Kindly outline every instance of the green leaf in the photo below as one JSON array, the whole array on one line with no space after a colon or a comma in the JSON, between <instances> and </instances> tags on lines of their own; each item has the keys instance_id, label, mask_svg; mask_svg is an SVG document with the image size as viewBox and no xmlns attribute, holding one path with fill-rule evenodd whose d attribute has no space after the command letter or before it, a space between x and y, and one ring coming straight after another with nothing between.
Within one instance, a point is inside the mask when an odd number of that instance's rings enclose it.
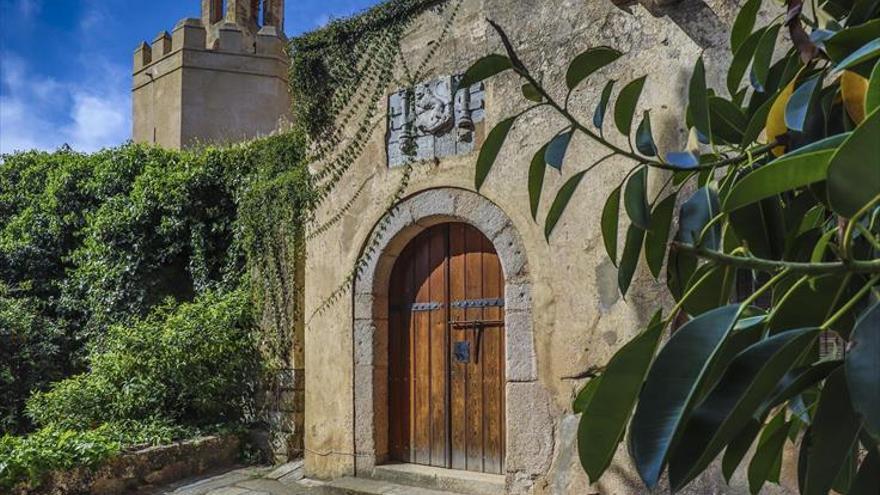
<instances>
[{"instance_id":1,"label":"green leaf","mask_svg":"<svg viewBox=\"0 0 880 495\"><path fill-rule=\"evenodd\" d=\"M863 207L880 195L880 166L878 166L878 157L880 129L880 110L874 109L840 146L831 159L827 171L827 188L830 205L834 211L844 217L851 218Z\"/></svg>"},{"instance_id":2,"label":"green leaf","mask_svg":"<svg viewBox=\"0 0 880 495\"><path fill-rule=\"evenodd\" d=\"M549 210L545 223L545 238L548 240L552 232L586 172L586 169L576 174L567 180L559 190L556 197Z\"/></svg>"},{"instance_id":3,"label":"green leaf","mask_svg":"<svg viewBox=\"0 0 880 495\"><path fill-rule=\"evenodd\" d=\"M587 408L591 402L602 380L602 375L599 375L592 378L587 382L577 395L572 405L573 411L575 413L583 413Z\"/></svg>"},{"instance_id":4,"label":"green leaf","mask_svg":"<svg viewBox=\"0 0 880 495\"><path fill-rule=\"evenodd\" d=\"M759 135L765 128L770 111L776 99L775 96L768 99L755 110L752 114L743 136L741 146L748 147L757 140Z\"/></svg>"},{"instance_id":5,"label":"green leaf","mask_svg":"<svg viewBox=\"0 0 880 495\"><path fill-rule=\"evenodd\" d=\"M869 450L858 471L856 478L850 488L848 495L875 495L880 492L880 452L876 447Z\"/></svg>"},{"instance_id":6,"label":"green leaf","mask_svg":"<svg viewBox=\"0 0 880 495\"><path fill-rule=\"evenodd\" d=\"M878 108L880 108L880 61L874 67L869 80L869 85L865 97L865 113L869 114Z\"/></svg>"},{"instance_id":7,"label":"green leaf","mask_svg":"<svg viewBox=\"0 0 880 495\"><path fill-rule=\"evenodd\" d=\"M613 87L616 81L614 80L609 80L604 87L598 104L594 112L593 121L594 126L598 129L601 135L603 127L605 115Z\"/></svg>"},{"instance_id":8,"label":"green leaf","mask_svg":"<svg viewBox=\"0 0 880 495\"><path fill-rule=\"evenodd\" d=\"M789 432L789 423L784 422L785 415L783 411L775 417L765 428L759 440L757 448L748 469L748 477L750 493L754 495L758 494L764 483L769 480L778 479L781 466L781 460L784 444Z\"/></svg>"},{"instance_id":9,"label":"green leaf","mask_svg":"<svg viewBox=\"0 0 880 495\"><path fill-rule=\"evenodd\" d=\"M694 410L683 432L677 448L670 459L670 480L673 491L677 491L692 480L710 464L739 431L746 427L752 418L762 413L761 407L775 390L778 382L803 356L813 345L819 335L820 329L803 329L784 332L752 345L736 356L719 382L705 400Z\"/></svg>"},{"instance_id":10,"label":"green leaf","mask_svg":"<svg viewBox=\"0 0 880 495\"><path fill-rule=\"evenodd\" d=\"M530 207L533 220L537 220L537 212L539 204L546 170L546 165L544 156L549 143L538 150L531 160L528 177L528 187L530 202Z\"/></svg>"},{"instance_id":11,"label":"green leaf","mask_svg":"<svg viewBox=\"0 0 880 495\"><path fill-rule=\"evenodd\" d=\"M766 29L762 28L747 36L748 37L735 52L735 54L729 66L726 81L730 94L734 94L738 92L740 84L748 68L760 40Z\"/></svg>"},{"instance_id":12,"label":"green leaf","mask_svg":"<svg viewBox=\"0 0 880 495\"><path fill-rule=\"evenodd\" d=\"M566 76L567 87L572 90L584 80L599 69L608 65L618 59L622 54L618 51L609 47L602 46L589 49L575 57L570 64Z\"/></svg>"},{"instance_id":13,"label":"green leaf","mask_svg":"<svg viewBox=\"0 0 880 495\"><path fill-rule=\"evenodd\" d=\"M720 210L716 191L711 187L706 186L695 191L689 199L682 205L679 215L679 230L676 237L678 241L697 246L701 241L700 237L706 225L718 214ZM721 244L721 228L717 223L703 235L702 245L710 249L717 250Z\"/></svg>"},{"instance_id":14,"label":"green leaf","mask_svg":"<svg viewBox=\"0 0 880 495\"><path fill-rule=\"evenodd\" d=\"M785 229L781 205L778 197L773 197L752 203L729 213L729 222L738 237L748 244L750 251L758 257L777 260L782 258L785 240Z\"/></svg>"},{"instance_id":15,"label":"green leaf","mask_svg":"<svg viewBox=\"0 0 880 495\"><path fill-rule=\"evenodd\" d=\"M760 432L763 425L762 421L752 418L747 426L736 435L734 439L726 448L722 461L722 474L729 485L732 476Z\"/></svg>"},{"instance_id":16,"label":"green leaf","mask_svg":"<svg viewBox=\"0 0 880 495\"><path fill-rule=\"evenodd\" d=\"M833 481L843 465L848 454L856 443L861 425L856 413L852 408L851 398L847 386L844 369L840 368L830 375L823 388L812 426L812 444L807 458L805 484L802 490L803 495L826 494L832 487Z\"/></svg>"},{"instance_id":17,"label":"green leaf","mask_svg":"<svg viewBox=\"0 0 880 495\"><path fill-rule=\"evenodd\" d=\"M613 264L617 267L617 242L619 218L619 209L621 190L621 186L617 186L609 195L603 208L601 219L601 223L603 239L606 251Z\"/></svg>"},{"instance_id":18,"label":"green leaf","mask_svg":"<svg viewBox=\"0 0 880 495\"><path fill-rule=\"evenodd\" d=\"M797 280L790 285L786 283L780 283L774 291L774 310L772 316L768 322L767 329L771 335L788 329L820 326L834 309L833 305L839 302L829 296L838 292L844 279L843 276L835 274L822 276L807 280L801 280L793 277L788 280Z\"/></svg>"},{"instance_id":19,"label":"green leaf","mask_svg":"<svg viewBox=\"0 0 880 495\"><path fill-rule=\"evenodd\" d=\"M633 223L645 231L649 228L650 216L649 207L647 197L647 176L648 170L647 166L641 166L627 181L624 193L624 202L625 210Z\"/></svg>"},{"instance_id":20,"label":"green leaf","mask_svg":"<svg viewBox=\"0 0 880 495\"><path fill-rule=\"evenodd\" d=\"M618 273L618 283L622 296L626 296L636 269L643 242L645 235L645 231L634 224L631 224L628 229L623 252L621 258Z\"/></svg>"},{"instance_id":21,"label":"green leaf","mask_svg":"<svg viewBox=\"0 0 880 495\"><path fill-rule=\"evenodd\" d=\"M864 418L866 430L876 438L880 438L880 302L877 302L862 314L857 321L851 336L851 347L845 358L845 365L847 384L852 397L853 409Z\"/></svg>"},{"instance_id":22,"label":"green leaf","mask_svg":"<svg viewBox=\"0 0 880 495\"><path fill-rule=\"evenodd\" d=\"M524 97L529 100L538 103L544 102L543 96L534 85L530 83L527 83L522 86L521 90Z\"/></svg>"},{"instance_id":23,"label":"green leaf","mask_svg":"<svg viewBox=\"0 0 880 495\"><path fill-rule=\"evenodd\" d=\"M578 449L581 463L592 482L597 481L610 464L625 429L645 377L663 332L664 325L658 311L645 331L630 341L615 354L608 363L593 397L584 411L578 429Z\"/></svg>"},{"instance_id":24,"label":"green leaf","mask_svg":"<svg viewBox=\"0 0 880 495\"><path fill-rule=\"evenodd\" d=\"M511 117L498 123L490 132L482 146L477 161L476 169L475 186L478 191L481 188L491 169L503 144L517 117Z\"/></svg>"},{"instance_id":25,"label":"green leaf","mask_svg":"<svg viewBox=\"0 0 880 495\"><path fill-rule=\"evenodd\" d=\"M630 426L631 442L631 455L642 479L650 490L655 487L665 464L673 441L686 420L686 411L690 410L695 396L704 375L735 324L739 309L739 305L729 305L703 314L689 321L674 333L658 355L649 372Z\"/></svg>"},{"instance_id":26,"label":"green leaf","mask_svg":"<svg viewBox=\"0 0 880 495\"><path fill-rule=\"evenodd\" d=\"M692 122L699 132L707 136L711 136L710 118L708 102L708 93L706 83L704 62L701 55L696 63L690 79L688 90L688 110L692 118Z\"/></svg>"},{"instance_id":27,"label":"green leaf","mask_svg":"<svg viewBox=\"0 0 880 495\"><path fill-rule=\"evenodd\" d=\"M820 83L822 79L821 73L808 79L804 82L793 92L786 105L784 116L786 125L789 129L800 132L804 130L804 124L806 121L808 110L817 97L822 88Z\"/></svg>"},{"instance_id":28,"label":"green leaf","mask_svg":"<svg viewBox=\"0 0 880 495\"><path fill-rule=\"evenodd\" d=\"M823 45L831 60L838 63L842 61L851 54L872 40L880 39L880 19L876 19L860 25L849 27L841 30L823 42Z\"/></svg>"},{"instance_id":29,"label":"green leaf","mask_svg":"<svg viewBox=\"0 0 880 495\"><path fill-rule=\"evenodd\" d=\"M752 73L756 81L762 88L767 86L768 76L770 69L770 65L775 48L778 35L781 25L775 24L767 29L761 37L756 48L752 65Z\"/></svg>"},{"instance_id":30,"label":"green leaf","mask_svg":"<svg viewBox=\"0 0 880 495\"><path fill-rule=\"evenodd\" d=\"M650 217L650 230L648 231L645 243L645 257L650 270L655 279L659 277L666 252L676 200L676 194L673 193L662 200L655 208Z\"/></svg>"},{"instance_id":31,"label":"green leaf","mask_svg":"<svg viewBox=\"0 0 880 495\"><path fill-rule=\"evenodd\" d=\"M478 60L468 68L458 85L459 88L465 88L512 68L511 60L506 56L498 54L490 54Z\"/></svg>"},{"instance_id":32,"label":"green leaf","mask_svg":"<svg viewBox=\"0 0 880 495\"><path fill-rule=\"evenodd\" d=\"M880 56L880 38L878 38L869 42L839 62L835 68L835 71L839 71L851 68Z\"/></svg>"},{"instance_id":33,"label":"green leaf","mask_svg":"<svg viewBox=\"0 0 880 495\"><path fill-rule=\"evenodd\" d=\"M724 201L723 210L729 212L763 199L825 179L829 163L836 149L849 134L838 134L786 154L767 164L752 171L736 183Z\"/></svg>"},{"instance_id":34,"label":"green leaf","mask_svg":"<svg viewBox=\"0 0 880 495\"><path fill-rule=\"evenodd\" d=\"M832 361L824 361L808 366L794 369L787 373L779 382L773 394L768 400L764 407L767 408L772 408L800 394L806 389L823 380L843 364L839 359Z\"/></svg>"},{"instance_id":35,"label":"green leaf","mask_svg":"<svg viewBox=\"0 0 880 495\"><path fill-rule=\"evenodd\" d=\"M718 266L710 264L705 264L696 271L689 282L688 291L693 290L690 296L685 300L683 307L688 314L695 316L728 303L735 283L735 270L729 267Z\"/></svg>"},{"instance_id":36,"label":"green leaf","mask_svg":"<svg viewBox=\"0 0 880 495\"><path fill-rule=\"evenodd\" d=\"M636 139L636 149L642 154L648 156L656 156L657 150L653 137L651 126L649 111L644 111L643 118L637 130Z\"/></svg>"},{"instance_id":37,"label":"green leaf","mask_svg":"<svg viewBox=\"0 0 880 495\"><path fill-rule=\"evenodd\" d=\"M546 164L560 171L569 145L573 134L573 130L569 130L559 134L551 140L545 152L544 157Z\"/></svg>"},{"instance_id":38,"label":"green leaf","mask_svg":"<svg viewBox=\"0 0 880 495\"><path fill-rule=\"evenodd\" d=\"M678 152L667 152L665 158L666 162L677 167L681 170L691 169L697 167L700 163L699 158L693 153L689 151L682 151Z\"/></svg>"},{"instance_id":39,"label":"green leaf","mask_svg":"<svg viewBox=\"0 0 880 495\"><path fill-rule=\"evenodd\" d=\"M713 137L723 142L733 144L737 144L741 142L745 131L748 125L748 119L738 106L724 98L713 96L708 101Z\"/></svg>"},{"instance_id":40,"label":"green leaf","mask_svg":"<svg viewBox=\"0 0 880 495\"><path fill-rule=\"evenodd\" d=\"M750 35L755 24L757 14L761 4L761 0L748 0L741 8L735 20L731 30L730 40L731 52L736 53Z\"/></svg>"},{"instance_id":41,"label":"green leaf","mask_svg":"<svg viewBox=\"0 0 880 495\"><path fill-rule=\"evenodd\" d=\"M646 79L646 75L627 84L621 91L616 102L614 109L614 116L617 129L624 135L629 136L636 107Z\"/></svg>"}]
</instances>

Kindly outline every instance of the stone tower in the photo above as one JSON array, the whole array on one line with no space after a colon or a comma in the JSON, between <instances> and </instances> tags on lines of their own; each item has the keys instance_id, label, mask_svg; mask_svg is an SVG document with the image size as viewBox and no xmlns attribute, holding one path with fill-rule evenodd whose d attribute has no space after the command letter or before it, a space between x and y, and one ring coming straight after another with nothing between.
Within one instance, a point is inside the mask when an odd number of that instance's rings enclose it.
<instances>
[{"instance_id":1,"label":"stone tower","mask_svg":"<svg viewBox=\"0 0 880 495\"><path fill-rule=\"evenodd\" d=\"M153 143L170 148L180 148L202 143L224 143L240 141L274 132L289 116L290 100L287 85L288 60L285 54L284 17L284 0L201 0L201 18L180 20L171 33L163 31L149 44L143 43L135 50L133 84L133 139L137 142Z\"/></svg>"}]
</instances>

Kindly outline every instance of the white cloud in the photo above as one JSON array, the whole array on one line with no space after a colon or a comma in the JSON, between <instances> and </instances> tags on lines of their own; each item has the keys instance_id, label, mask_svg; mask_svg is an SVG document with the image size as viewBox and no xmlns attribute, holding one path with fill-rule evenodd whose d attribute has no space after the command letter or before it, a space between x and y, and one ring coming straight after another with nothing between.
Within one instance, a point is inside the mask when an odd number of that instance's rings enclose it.
<instances>
[{"instance_id":1,"label":"white cloud","mask_svg":"<svg viewBox=\"0 0 880 495\"><path fill-rule=\"evenodd\" d=\"M130 105L127 70L102 61L99 57L83 57L92 69L80 80L61 82L33 73L23 59L11 54L3 53L2 77L0 77L0 153L31 149L52 150L66 144L79 151L94 151L104 147L120 144L130 138Z\"/></svg>"}]
</instances>

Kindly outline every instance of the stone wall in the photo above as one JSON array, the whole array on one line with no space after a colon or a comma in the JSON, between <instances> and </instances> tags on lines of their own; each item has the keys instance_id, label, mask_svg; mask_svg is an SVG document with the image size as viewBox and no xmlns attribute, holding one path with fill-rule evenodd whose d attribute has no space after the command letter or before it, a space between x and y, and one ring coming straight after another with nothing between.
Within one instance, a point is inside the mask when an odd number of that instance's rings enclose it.
<instances>
[{"instance_id":1,"label":"stone wall","mask_svg":"<svg viewBox=\"0 0 880 495\"><path fill-rule=\"evenodd\" d=\"M416 165L406 196L408 202L427 194L442 203L447 196L437 191L464 190L501 210L507 220L508 237L489 236L496 245L519 238L527 264L528 347L534 351L534 379L508 381L508 447L515 441L524 447L510 450L505 463L508 493L562 494L567 493L639 493L644 491L623 448L602 480L591 486L578 464L575 437L577 418L571 411L571 400L584 381L569 378L593 366L603 365L622 344L638 333L658 305L670 306L664 280L654 281L645 266L640 266L626 300L618 295L616 270L604 251L598 219L606 197L633 165L624 160L610 159L585 178L549 241L544 239L543 220L554 195L564 181L606 153L600 146L576 135L561 171L547 171L537 224L531 217L527 188L527 170L534 152L566 126L564 120L550 111L529 112L518 120L482 189L474 193L474 174L477 152L436 157ZM615 78L622 84L645 74L649 76L637 113L651 107L656 141L661 150L679 149L687 141L683 116L689 72L702 52L713 84L723 88L721 66L730 58L726 32L738 7L734 0L686 0L673 6L645 8L635 4L629 14L607 1L559 0L464 0L450 34L436 49L426 80L462 73L477 57L504 50L485 19L493 19L506 29L523 59L555 95L565 96L564 74L570 59L590 46L609 45L628 53L616 63L591 77L572 97L571 111L589 120L606 79ZM404 170L388 166L386 133L376 132L363 155L337 187L334 202L319 213L318 223L332 216L366 180L366 188L347 215L329 231L309 242L306 265L305 394L305 458L307 475L325 479L353 473L381 459L380 442L362 449L361 434L381 435L375 417L379 410L368 411L359 396L382 397L374 378L360 370L361 335L379 336L377 321L355 321L363 301L360 293L351 293L320 313L312 314L349 274L380 219L386 214L387 200L399 183ZM527 107L519 79L508 72L485 83L485 130ZM431 10L418 18L403 42L403 55L410 65L418 65L438 37L445 15ZM728 489L715 468L688 489L688 493L744 493L742 472L737 474L735 487ZM405 207L392 222L405 224L388 230L402 233L406 224L424 228L433 217ZM653 193L668 177L652 173L649 185ZM458 212L453 198L451 217L475 223L471 215ZM787 463L782 477L791 481L791 463ZM606 135L616 136L609 122Z\"/></svg>"},{"instance_id":2,"label":"stone wall","mask_svg":"<svg viewBox=\"0 0 880 495\"><path fill-rule=\"evenodd\" d=\"M81 467L66 471L54 471L45 476L43 482L37 487L20 485L12 489L13 495L70 495L79 494L102 495L121 495L171 483L182 479L231 466L239 462L241 458L240 441L237 435L232 435L204 437L161 446L151 447L118 455L95 469Z\"/></svg>"}]
</instances>

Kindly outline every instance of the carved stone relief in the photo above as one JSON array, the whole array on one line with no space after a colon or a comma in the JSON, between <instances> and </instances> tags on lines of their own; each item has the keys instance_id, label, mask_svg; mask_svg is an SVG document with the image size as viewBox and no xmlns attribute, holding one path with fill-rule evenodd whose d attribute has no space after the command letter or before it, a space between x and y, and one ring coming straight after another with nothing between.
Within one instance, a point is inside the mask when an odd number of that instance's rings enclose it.
<instances>
[{"instance_id":1,"label":"carved stone relief","mask_svg":"<svg viewBox=\"0 0 880 495\"><path fill-rule=\"evenodd\" d=\"M447 156L468 154L475 149L474 136L475 124L484 119L484 88L482 83L460 89L453 95L453 90L462 76L444 76L394 93L389 98L387 145L388 166L393 167L406 163L408 149L414 160L425 160Z\"/></svg>"}]
</instances>

